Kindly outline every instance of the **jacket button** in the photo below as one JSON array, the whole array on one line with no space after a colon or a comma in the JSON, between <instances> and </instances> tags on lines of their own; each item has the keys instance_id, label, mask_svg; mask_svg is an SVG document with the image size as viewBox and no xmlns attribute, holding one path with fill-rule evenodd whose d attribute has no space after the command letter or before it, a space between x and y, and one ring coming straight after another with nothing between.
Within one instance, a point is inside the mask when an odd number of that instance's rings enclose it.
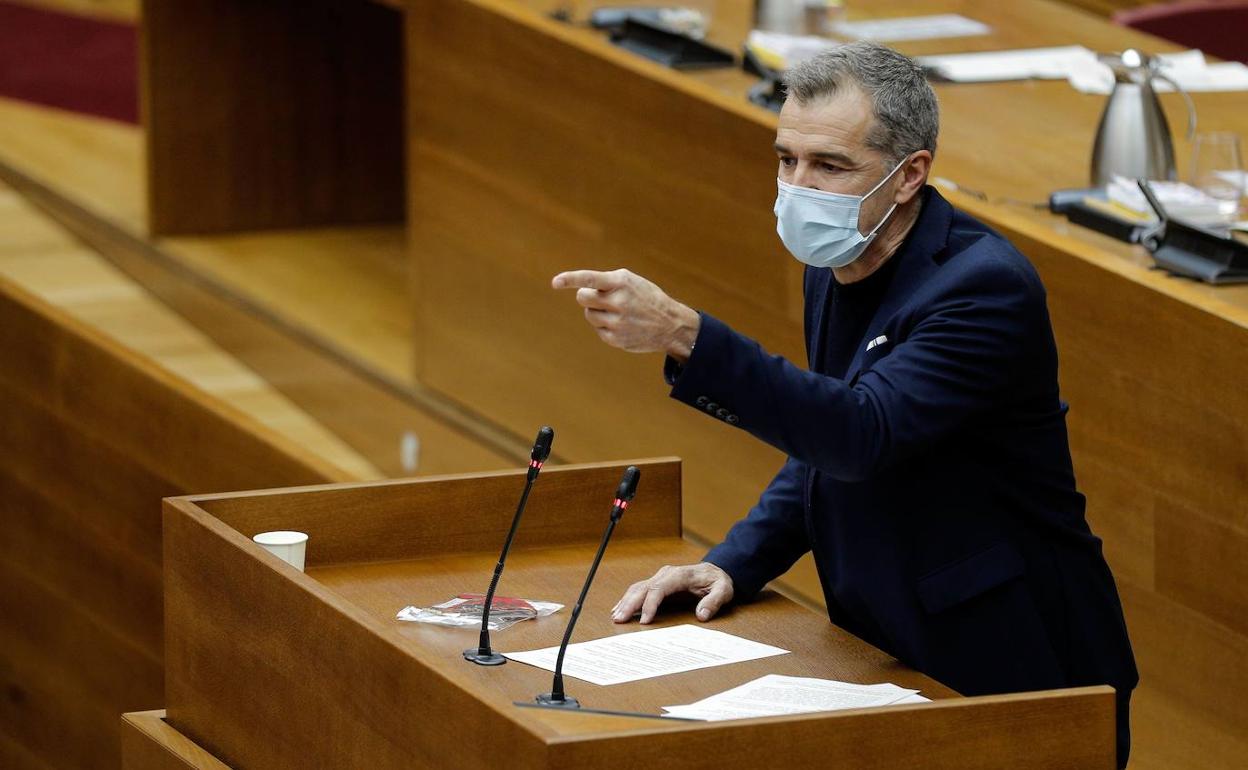
<instances>
[{"instance_id":1,"label":"jacket button","mask_svg":"<svg viewBox=\"0 0 1248 770\"><path fill-rule=\"evenodd\" d=\"M716 411L716 416L721 419L726 419L729 414L728 410L724 409L725 408L721 408Z\"/></svg>"},{"instance_id":2,"label":"jacket button","mask_svg":"<svg viewBox=\"0 0 1248 770\"><path fill-rule=\"evenodd\" d=\"M714 402L710 402L705 405L705 411L713 415L718 408L719 410L719 405Z\"/></svg>"},{"instance_id":3,"label":"jacket button","mask_svg":"<svg viewBox=\"0 0 1248 770\"><path fill-rule=\"evenodd\" d=\"M708 403L709 399L705 396L698 396L695 400L695 404L699 407L704 407Z\"/></svg>"},{"instance_id":4,"label":"jacket button","mask_svg":"<svg viewBox=\"0 0 1248 770\"><path fill-rule=\"evenodd\" d=\"M739 421L739 417L734 414L729 414L725 419L728 424L733 425L737 424Z\"/></svg>"}]
</instances>

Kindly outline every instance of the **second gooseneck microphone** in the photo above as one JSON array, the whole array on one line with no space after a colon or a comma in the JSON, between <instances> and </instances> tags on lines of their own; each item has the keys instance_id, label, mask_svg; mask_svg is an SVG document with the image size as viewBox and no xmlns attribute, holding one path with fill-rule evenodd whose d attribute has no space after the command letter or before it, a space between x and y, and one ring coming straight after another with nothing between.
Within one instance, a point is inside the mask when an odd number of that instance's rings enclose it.
<instances>
[{"instance_id":1,"label":"second gooseneck microphone","mask_svg":"<svg viewBox=\"0 0 1248 770\"><path fill-rule=\"evenodd\" d=\"M515 535L531 489L543 465L549 457L554 435L553 428L544 425L538 432L532 451L524 489L505 541L483 604L481 628L478 647L464 650L463 655L465 659L480 665L500 665L506 662L506 657L492 651L489 633L489 617L494 594L504 568L505 561Z\"/></svg>"},{"instance_id":2,"label":"second gooseneck microphone","mask_svg":"<svg viewBox=\"0 0 1248 770\"><path fill-rule=\"evenodd\" d=\"M566 696L564 689L562 671L564 659L571 636L598 567L602 559L613 530L635 495L640 473L637 467L629 466L625 471L616 493L609 521L596 555L592 563L579 597L573 609L561 643L557 658L551 693L538 694L535 701L545 707L568 708L580 708L579 700Z\"/></svg>"}]
</instances>

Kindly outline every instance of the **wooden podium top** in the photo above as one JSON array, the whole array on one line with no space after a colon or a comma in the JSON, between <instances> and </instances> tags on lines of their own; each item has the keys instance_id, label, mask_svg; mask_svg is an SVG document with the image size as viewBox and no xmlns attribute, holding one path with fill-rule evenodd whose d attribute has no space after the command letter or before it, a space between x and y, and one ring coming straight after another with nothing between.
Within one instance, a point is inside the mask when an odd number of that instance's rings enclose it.
<instances>
[{"instance_id":1,"label":"wooden podium top","mask_svg":"<svg viewBox=\"0 0 1248 770\"><path fill-rule=\"evenodd\" d=\"M551 673L518 663L486 668L463 661L461 650L476 646L477 631L396 621L402 606L436 604L460 593L485 591L523 481L521 472L168 499L165 503L166 695L168 723L230 766L278 768L312 764L381 767L637 767L649 762L741 768L853 758L858 767L889 767L921 761L924 767L1111 767L1113 762L1113 697L1109 687L966 699L773 592L721 615L709 627L790 650L788 655L611 686L566 678L567 691L587 707L659 713L661 706L688 703L772 672L864 683L893 682L938 700L931 704L716 723L694 723L515 707L550 689ZM498 594L573 604L597 545L623 464L547 468L537 480ZM574 642L641 630L609 621L608 612L625 587L665 564L697 561L703 550L680 539L680 461L643 461L638 496L618 526L576 629ZM491 634L496 651L526 650L558 644L570 611L566 610ZM300 573L250 542L250 536L274 528L308 532L307 573ZM695 622L687 605L662 614L656 626Z\"/></svg>"}]
</instances>

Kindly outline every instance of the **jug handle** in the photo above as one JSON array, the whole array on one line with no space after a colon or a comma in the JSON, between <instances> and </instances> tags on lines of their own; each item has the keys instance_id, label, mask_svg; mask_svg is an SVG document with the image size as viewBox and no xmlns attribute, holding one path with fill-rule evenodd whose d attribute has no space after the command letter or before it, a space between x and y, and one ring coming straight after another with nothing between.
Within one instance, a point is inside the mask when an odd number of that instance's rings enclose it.
<instances>
[{"instance_id":1,"label":"jug handle","mask_svg":"<svg viewBox=\"0 0 1248 770\"><path fill-rule=\"evenodd\" d=\"M1153 77L1168 84L1184 98L1188 113L1188 125L1186 137L1189 142L1192 140L1196 133L1197 121L1196 111L1194 103L1187 91L1180 86L1175 80L1168 76L1159 72L1154 72Z\"/></svg>"}]
</instances>

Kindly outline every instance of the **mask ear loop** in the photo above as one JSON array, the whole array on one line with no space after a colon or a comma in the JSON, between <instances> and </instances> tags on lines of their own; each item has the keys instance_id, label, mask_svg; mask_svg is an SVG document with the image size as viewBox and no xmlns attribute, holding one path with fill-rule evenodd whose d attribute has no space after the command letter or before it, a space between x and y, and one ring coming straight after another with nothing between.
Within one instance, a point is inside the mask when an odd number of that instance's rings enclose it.
<instances>
[{"instance_id":1,"label":"mask ear loop","mask_svg":"<svg viewBox=\"0 0 1248 770\"><path fill-rule=\"evenodd\" d=\"M910 155L907 155L873 188L862 197L863 202L882 188L884 184L894 176L898 170L902 168L910 159ZM888 220L896 209L898 204L894 202L888 211L884 216L870 232L862 237L868 240L872 239L881 228ZM859 217L861 213L861 206L859 209Z\"/></svg>"}]
</instances>

